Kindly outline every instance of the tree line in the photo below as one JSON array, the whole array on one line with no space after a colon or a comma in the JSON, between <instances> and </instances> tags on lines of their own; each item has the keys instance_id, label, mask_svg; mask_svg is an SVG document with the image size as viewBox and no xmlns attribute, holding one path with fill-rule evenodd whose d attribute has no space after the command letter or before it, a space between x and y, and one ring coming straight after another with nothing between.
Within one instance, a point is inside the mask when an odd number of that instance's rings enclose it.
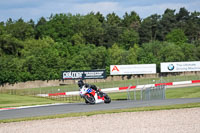
<instances>
[{"instance_id":1,"label":"tree line","mask_svg":"<svg viewBox=\"0 0 200 133\"><path fill-rule=\"evenodd\" d=\"M135 12L125 13L123 17L120 17L113 12L104 16L99 12L96 13L92 12L85 15L75 14L77 15L67 14L58 14L52 15L48 18L41 17L36 23L32 20L26 22L21 18L15 21L10 18L6 22L0 21L0 84L22 82L34 80L44 80L61 79L61 72L65 70L79 70L102 69L106 69L108 75L110 65L116 64L157 64L158 70L159 71L160 62L191 61L195 61L200 60L200 12L189 12L186 8L181 8L176 14L176 11L171 9L166 9L162 15L154 14L141 20L140 16Z\"/></svg>"}]
</instances>

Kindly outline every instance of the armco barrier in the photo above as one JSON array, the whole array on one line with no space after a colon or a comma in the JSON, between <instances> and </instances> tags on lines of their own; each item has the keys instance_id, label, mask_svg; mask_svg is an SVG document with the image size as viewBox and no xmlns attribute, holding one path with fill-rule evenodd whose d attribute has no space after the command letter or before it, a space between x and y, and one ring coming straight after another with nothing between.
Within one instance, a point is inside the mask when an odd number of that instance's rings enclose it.
<instances>
[{"instance_id":1,"label":"armco barrier","mask_svg":"<svg viewBox=\"0 0 200 133\"><path fill-rule=\"evenodd\" d=\"M162 85L171 86L180 85L191 84L196 83L200 83L200 80L193 80L189 81L185 81L175 82L163 83L151 84L143 85L131 86L130 89L138 89L150 87L154 87ZM60 93L44 94L38 94L38 96L52 96L67 95L69 96L74 95L79 95L79 91L75 91L71 92L66 92ZM127 87L117 87L115 88L110 88L102 89L103 92L114 92L123 90L127 90L129 88Z\"/></svg>"},{"instance_id":2,"label":"armco barrier","mask_svg":"<svg viewBox=\"0 0 200 133\"><path fill-rule=\"evenodd\" d=\"M192 83L200 83L200 80L192 80Z\"/></svg>"}]
</instances>

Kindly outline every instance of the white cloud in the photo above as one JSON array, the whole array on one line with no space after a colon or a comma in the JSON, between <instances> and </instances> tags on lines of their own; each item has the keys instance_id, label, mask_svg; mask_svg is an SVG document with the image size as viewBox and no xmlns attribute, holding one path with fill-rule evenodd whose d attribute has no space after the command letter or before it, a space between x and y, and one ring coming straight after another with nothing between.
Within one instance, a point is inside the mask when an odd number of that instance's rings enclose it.
<instances>
[{"instance_id":1,"label":"white cloud","mask_svg":"<svg viewBox=\"0 0 200 133\"><path fill-rule=\"evenodd\" d=\"M74 6L74 9L71 9L75 11L73 12L80 13L84 13L84 14L88 13L92 11L94 12L98 12L98 11L105 15L109 13L110 13L120 10L121 7L120 6L118 2L99 2L95 3L92 3L78 4Z\"/></svg>"},{"instance_id":2,"label":"white cloud","mask_svg":"<svg viewBox=\"0 0 200 133\"><path fill-rule=\"evenodd\" d=\"M3 1L5 0L0 0L0 21L5 21L9 18L18 19L21 17L26 20L33 19L36 21L41 17L49 17L53 12L53 14L60 13L68 13L77 14L75 13L86 14L92 12L99 12L105 15L114 12L121 17L123 16L125 12L136 11L134 12L138 13L141 18L144 18L151 15L156 13L159 14L163 14L164 12L167 8L174 9L178 12L181 7L185 7L190 12L197 10L195 11L200 11L200 1L198 0L191 0L189 1L185 0L176 2L178 1L169 0L168 2L151 0L133 1L123 0L125 1L115 0L95 0L95 2L92 0L83 0L85 1L77 0L9 0Z\"/></svg>"},{"instance_id":3,"label":"white cloud","mask_svg":"<svg viewBox=\"0 0 200 133\"><path fill-rule=\"evenodd\" d=\"M157 4L146 6L140 6L130 7L129 10L133 10L137 12L140 16L140 17L144 18L149 16L153 14L163 14L164 12L167 8L171 9L175 9L177 12L181 7L185 7L187 5L180 3L168 3L166 4L161 4L157 5Z\"/></svg>"},{"instance_id":4,"label":"white cloud","mask_svg":"<svg viewBox=\"0 0 200 133\"><path fill-rule=\"evenodd\" d=\"M126 12L134 11L139 14L140 17L143 18L147 17L153 14L158 14L162 15L167 8L171 9L175 9L176 11L177 12L178 12L180 8L184 7L189 11L191 12L197 10L195 11L199 11L199 9L200 9L198 5L200 5L200 1L198 2L182 3L169 3L155 4L144 6L131 6L127 8L125 7L121 8L122 10L118 12L128 11Z\"/></svg>"}]
</instances>

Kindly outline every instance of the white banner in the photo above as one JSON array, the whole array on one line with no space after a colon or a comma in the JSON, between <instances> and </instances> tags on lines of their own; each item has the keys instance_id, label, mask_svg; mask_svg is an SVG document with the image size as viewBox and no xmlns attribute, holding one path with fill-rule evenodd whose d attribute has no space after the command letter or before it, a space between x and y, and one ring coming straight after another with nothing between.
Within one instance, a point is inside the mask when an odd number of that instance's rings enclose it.
<instances>
[{"instance_id":1,"label":"white banner","mask_svg":"<svg viewBox=\"0 0 200 133\"><path fill-rule=\"evenodd\" d=\"M194 61L190 62L173 62L161 63L161 72L178 72L193 71L200 71L200 61Z\"/></svg>"},{"instance_id":2,"label":"white banner","mask_svg":"<svg viewBox=\"0 0 200 133\"><path fill-rule=\"evenodd\" d=\"M123 75L138 74L155 74L156 72L156 64L138 64L136 65L111 65L110 68L110 75Z\"/></svg>"}]
</instances>

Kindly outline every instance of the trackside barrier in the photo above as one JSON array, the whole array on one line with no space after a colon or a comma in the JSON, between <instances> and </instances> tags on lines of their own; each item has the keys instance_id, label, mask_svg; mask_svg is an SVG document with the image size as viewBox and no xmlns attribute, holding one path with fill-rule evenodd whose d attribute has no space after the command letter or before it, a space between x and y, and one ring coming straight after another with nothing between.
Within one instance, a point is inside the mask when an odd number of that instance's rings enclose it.
<instances>
[{"instance_id":1,"label":"trackside barrier","mask_svg":"<svg viewBox=\"0 0 200 133\"><path fill-rule=\"evenodd\" d=\"M192 80L192 83L200 83L200 80Z\"/></svg>"},{"instance_id":2,"label":"trackside barrier","mask_svg":"<svg viewBox=\"0 0 200 133\"><path fill-rule=\"evenodd\" d=\"M166 86L171 86L180 85L191 84L200 83L200 80L192 80L190 81L184 81L176 82L162 83L152 84L142 85L132 86L126 87L122 87L110 88L102 89L103 92L115 92L130 89L128 90L138 89L140 90L146 88L152 87L163 86L161 85ZM66 95L70 96L75 95L79 95L79 91L72 91L74 92L69 92L57 93L43 94L39 94L36 96L43 96L41 97L49 96L53 96Z\"/></svg>"},{"instance_id":3,"label":"trackside barrier","mask_svg":"<svg viewBox=\"0 0 200 133\"><path fill-rule=\"evenodd\" d=\"M128 100L132 99L130 97L130 89L132 85L129 85L128 89L127 87L127 100Z\"/></svg>"},{"instance_id":4,"label":"trackside barrier","mask_svg":"<svg viewBox=\"0 0 200 133\"><path fill-rule=\"evenodd\" d=\"M62 95L66 95L66 92L62 92L64 93L58 93L48 94L48 96L55 96Z\"/></svg>"},{"instance_id":5,"label":"trackside barrier","mask_svg":"<svg viewBox=\"0 0 200 133\"><path fill-rule=\"evenodd\" d=\"M127 90L127 100L132 100L130 99L137 100L150 100L161 99L165 99L166 85L154 85L156 86L149 85L147 85L151 87L145 87L140 89L140 91L136 91L136 89L135 89L132 91L130 91L131 85L130 85ZM133 98L130 97L133 96ZM132 95L130 94L133 93Z\"/></svg>"},{"instance_id":6,"label":"trackside barrier","mask_svg":"<svg viewBox=\"0 0 200 133\"><path fill-rule=\"evenodd\" d=\"M164 85L159 85L161 86L150 87L146 88L141 91L142 99L140 100L150 100L161 99L165 99L166 86Z\"/></svg>"}]
</instances>

